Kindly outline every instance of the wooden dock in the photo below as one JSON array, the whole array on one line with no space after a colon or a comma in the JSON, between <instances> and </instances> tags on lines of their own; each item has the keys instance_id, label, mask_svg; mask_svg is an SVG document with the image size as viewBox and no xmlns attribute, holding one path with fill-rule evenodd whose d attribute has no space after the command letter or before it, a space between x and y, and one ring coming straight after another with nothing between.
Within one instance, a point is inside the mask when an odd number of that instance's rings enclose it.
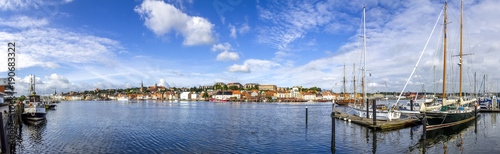
<instances>
[{"instance_id":1,"label":"wooden dock","mask_svg":"<svg viewBox=\"0 0 500 154\"><path fill-rule=\"evenodd\" d=\"M341 113L337 111L335 114L335 118L348 121L364 126L374 129L381 130L391 130L400 129L421 124L421 122L417 119L406 119L390 121L385 121L377 120L376 125L373 125L373 119L365 118L353 115L345 114L346 113Z\"/></svg>"}]
</instances>

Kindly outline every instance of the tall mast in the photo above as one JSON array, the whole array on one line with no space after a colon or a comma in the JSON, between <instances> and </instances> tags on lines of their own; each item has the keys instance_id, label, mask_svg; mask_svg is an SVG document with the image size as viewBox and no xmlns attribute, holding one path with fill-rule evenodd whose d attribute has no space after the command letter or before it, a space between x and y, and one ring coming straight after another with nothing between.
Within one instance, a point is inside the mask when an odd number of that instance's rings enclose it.
<instances>
[{"instance_id":1,"label":"tall mast","mask_svg":"<svg viewBox=\"0 0 500 154\"><path fill-rule=\"evenodd\" d=\"M366 101L366 97L365 84L366 64L366 34L365 21L366 17L365 12L365 5L363 8L363 51L364 55L363 57L364 63L362 69L363 67L363 71L362 73L363 75L362 80L363 102L366 102L368 106L368 102Z\"/></svg>"},{"instance_id":2,"label":"tall mast","mask_svg":"<svg viewBox=\"0 0 500 154\"><path fill-rule=\"evenodd\" d=\"M463 0L461 2L461 23L460 27L461 25L460 32L460 61L459 65L460 69L460 89L459 87L460 91L459 98L462 98L462 67L463 63L462 56L462 45L463 37L462 39L463 27Z\"/></svg>"},{"instance_id":3,"label":"tall mast","mask_svg":"<svg viewBox=\"0 0 500 154\"><path fill-rule=\"evenodd\" d=\"M434 90L433 93L434 91L433 97L436 97L436 77L435 72L436 66L434 66L433 69L434 75L433 73L434 81Z\"/></svg>"},{"instance_id":4,"label":"tall mast","mask_svg":"<svg viewBox=\"0 0 500 154\"><path fill-rule=\"evenodd\" d=\"M476 84L477 86L476 79L476 71L474 74L474 89L473 94L474 94L473 98L476 97L477 97Z\"/></svg>"},{"instance_id":5,"label":"tall mast","mask_svg":"<svg viewBox=\"0 0 500 154\"><path fill-rule=\"evenodd\" d=\"M355 75L355 62L353 65L353 84L354 98L355 102L357 99L356 87L355 80L356 82Z\"/></svg>"},{"instance_id":6,"label":"tall mast","mask_svg":"<svg viewBox=\"0 0 500 154\"><path fill-rule=\"evenodd\" d=\"M346 91L346 85L345 72L345 63L344 66L344 73L343 82L344 92L343 93L345 97Z\"/></svg>"},{"instance_id":7,"label":"tall mast","mask_svg":"<svg viewBox=\"0 0 500 154\"><path fill-rule=\"evenodd\" d=\"M446 93L445 95L446 87L446 47L447 37L446 33L447 29L447 1L445 1L445 8L444 25L444 59L443 76L443 94L442 98L445 99Z\"/></svg>"}]
</instances>

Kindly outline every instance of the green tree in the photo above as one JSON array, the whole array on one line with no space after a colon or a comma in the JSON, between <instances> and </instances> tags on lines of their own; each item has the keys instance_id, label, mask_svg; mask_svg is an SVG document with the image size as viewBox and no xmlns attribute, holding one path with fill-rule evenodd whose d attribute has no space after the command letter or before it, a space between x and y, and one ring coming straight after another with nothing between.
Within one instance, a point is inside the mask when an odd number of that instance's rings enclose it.
<instances>
[{"instance_id":1,"label":"green tree","mask_svg":"<svg viewBox=\"0 0 500 154\"><path fill-rule=\"evenodd\" d=\"M26 98L26 97L27 96L24 95L20 96L18 99L17 97L17 101L23 102Z\"/></svg>"},{"instance_id":2,"label":"green tree","mask_svg":"<svg viewBox=\"0 0 500 154\"><path fill-rule=\"evenodd\" d=\"M209 97L207 92L205 91L202 97L204 98L208 98Z\"/></svg>"}]
</instances>

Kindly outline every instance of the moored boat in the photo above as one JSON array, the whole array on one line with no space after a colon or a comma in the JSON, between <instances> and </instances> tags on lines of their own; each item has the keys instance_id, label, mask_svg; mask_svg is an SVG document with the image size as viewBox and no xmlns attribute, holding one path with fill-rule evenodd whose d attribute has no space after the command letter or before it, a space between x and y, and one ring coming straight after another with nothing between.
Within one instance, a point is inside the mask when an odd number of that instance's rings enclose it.
<instances>
[{"instance_id":1,"label":"moored boat","mask_svg":"<svg viewBox=\"0 0 500 154\"><path fill-rule=\"evenodd\" d=\"M28 96L28 100L25 100L25 106L23 114L22 112L22 117L27 120L35 121L44 120L46 116L46 109L45 105L41 102L40 97L40 96L36 94L35 89L35 81L31 80L30 87L31 85L30 91L30 95Z\"/></svg>"}]
</instances>

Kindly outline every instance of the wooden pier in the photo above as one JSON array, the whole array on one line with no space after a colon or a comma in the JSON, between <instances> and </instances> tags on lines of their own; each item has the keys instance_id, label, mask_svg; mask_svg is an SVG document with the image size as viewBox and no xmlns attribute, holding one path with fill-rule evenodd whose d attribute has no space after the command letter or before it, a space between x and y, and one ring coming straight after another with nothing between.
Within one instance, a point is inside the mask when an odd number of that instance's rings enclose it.
<instances>
[{"instance_id":1,"label":"wooden pier","mask_svg":"<svg viewBox=\"0 0 500 154\"><path fill-rule=\"evenodd\" d=\"M341 113L337 111L335 114L335 118L336 118L354 123L374 129L379 130L391 130L400 129L421 124L421 122L417 119L405 119L399 120L387 121L377 120L376 124L374 126L373 123L373 119L360 117L358 116Z\"/></svg>"}]
</instances>

